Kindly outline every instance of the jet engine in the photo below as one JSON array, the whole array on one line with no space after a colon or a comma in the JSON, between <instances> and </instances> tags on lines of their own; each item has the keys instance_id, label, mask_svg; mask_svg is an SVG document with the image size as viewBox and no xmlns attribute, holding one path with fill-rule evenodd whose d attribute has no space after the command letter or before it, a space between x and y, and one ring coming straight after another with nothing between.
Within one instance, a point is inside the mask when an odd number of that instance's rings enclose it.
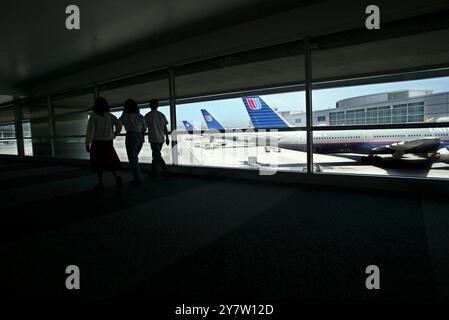
<instances>
[{"instance_id":1,"label":"jet engine","mask_svg":"<svg viewBox=\"0 0 449 320\"><path fill-rule=\"evenodd\" d=\"M447 148L443 148L439 150L438 150L436 154L435 155L436 160L446 163L449 163L449 150Z\"/></svg>"}]
</instances>

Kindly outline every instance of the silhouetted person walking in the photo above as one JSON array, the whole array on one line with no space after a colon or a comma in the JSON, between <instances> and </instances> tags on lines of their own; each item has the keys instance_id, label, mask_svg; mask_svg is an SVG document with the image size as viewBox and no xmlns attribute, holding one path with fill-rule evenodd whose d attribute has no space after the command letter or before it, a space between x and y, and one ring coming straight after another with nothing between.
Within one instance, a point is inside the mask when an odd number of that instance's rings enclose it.
<instances>
[{"instance_id":1,"label":"silhouetted person walking","mask_svg":"<svg viewBox=\"0 0 449 320\"><path fill-rule=\"evenodd\" d=\"M158 111L159 103L157 99L152 99L150 102L151 111L145 115L145 119L148 129L148 136L149 142L151 146L152 152L151 176L157 176L158 167L160 167L165 177L169 177L169 171L161 155L161 151L164 141L168 146L170 142L169 138L167 126L168 122L164 114Z\"/></svg>"},{"instance_id":2,"label":"silhouetted person walking","mask_svg":"<svg viewBox=\"0 0 449 320\"><path fill-rule=\"evenodd\" d=\"M139 107L136 102L132 99L128 99L125 103L123 113L119 119L120 119L126 130L126 138L125 142L128 159L134 176L134 180L130 184L136 185L140 185L140 167L138 161L138 156L141 150L144 140L144 135L146 131L147 126L144 117L140 113Z\"/></svg>"},{"instance_id":3,"label":"silhouetted person walking","mask_svg":"<svg viewBox=\"0 0 449 320\"><path fill-rule=\"evenodd\" d=\"M120 134L122 128L122 124L114 115L110 113L110 109L106 99L99 97L94 102L93 111L88 120L86 138L86 149L90 154L91 165L94 172L97 173L98 179L98 184L94 189L103 189L103 171L107 170L112 172L116 180L118 186L122 186L122 179L116 172L120 167L121 163L113 146L113 139Z\"/></svg>"}]
</instances>

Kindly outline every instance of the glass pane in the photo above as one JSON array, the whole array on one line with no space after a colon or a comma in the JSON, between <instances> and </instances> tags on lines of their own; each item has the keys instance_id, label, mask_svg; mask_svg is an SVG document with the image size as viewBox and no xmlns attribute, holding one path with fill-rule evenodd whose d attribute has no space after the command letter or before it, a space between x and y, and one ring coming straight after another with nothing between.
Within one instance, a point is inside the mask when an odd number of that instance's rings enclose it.
<instances>
[{"instance_id":1,"label":"glass pane","mask_svg":"<svg viewBox=\"0 0 449 320\"><path fill-rule=\"evenodd\" d=\"M156 80L113 88L108 88L108 85L104 85L100 90L100 95L104 97L112 107L123 106L125 101L130 98L131 98L142 104L148 103L152 98L157 99L160 101L169 101L169 84L166 71L164 74L164 78ZM114 84L115 87L118 84Z\"/></svg>"},{"instance_id":2,"label":"glass pane","mask_svg":"<svg viewBox=\"0 0 449 320\"><path fill-rule=\"evenodd\" d=\"M1 110L0 108L0 123L13 122L15 121L14 110L15 109L9 109Z\"/></svg>"},{"instance_id":3,"label":"glass pane","mask_svg":"<svg viewBox=\"0 0 449 320\"><path fill-rule=\"evenodd\" d=\"M425 128L421 129L393 129L369 130L315 131L313 136L314 146L314 166L315 172L366 174L398 176L449 178L449 128Z\"/></svg>"},{"instance_id":4,"label":"glass pane","mask_svg":"<svg viewBox=\"0 0 449 320\"><path fill-rule=\"evenodd\" d=\"M46 99L43 99L39 100L30 102L25 105L22 106L23 119L26 120L40 118L47 118L48 116L48 100Z\"/></svg>"},{"instance_id":5,"label":"glass pane","mask_svg":"<svg viewBox=\"0 0 449 320\"><path fill-rule=\"evenodd\" d=\"M29 124L29 130L28 136L32 137L32 147L34 156L49 157L51 156L51 148L50 129L48 117L48 103L47 99L40 99L42 100L33 101L22 106L23 118L25 122Z\"/></svg>"},{"instance_id":6,"label":"glass pane","mask_svg":"<svg viewBox=\"0 0 449 320\"><path fill-rule=\"evenodd\" d=\"M314 89L312 94L313 104L313 125L351 125L374 124L409 123L442 122L449 122L449 76L428 79L353 86L346 86L324 89Z\"/></svg>"},{"instance_id":7,"label":"glass pane","mask_svg":"<svg viewBox=\"0 0 449 320\"><path fill-rule=\"evenodd\" d=\"M80 113L74 113L57 116L54 117L55 129L55 136L74 136L85 135L87 126L88 116L88 112L84 112Z\"/></svg>"},{"instance_id":8,"label":"glass pane","mask_svg":"<svg viewBox=\"0 0 449 320\"><path fill-rule=\"evenodd\" d=\"M128 162L128 159L126 151L125 141L126 137L124 136L118 136L114 141L114 147L119 157L122 162ZM152 154L150 145L148 142L147 138L145 138L145 141L139 155L139 163L151 163L152 159ZM162 156L166 164L173 164L172 158L171 145L168 146L164 144L161 151Z\"/></svg>"},{"instance_id":9,"label":"glass pane","mask_svg":"<svg viewBox=\"0 0 449 320\"><path fill-rule=\"evenodd\" d=\"M30 121L23 121L22 123L23 137L26 138L31 138L31 125Z\"/></svg>"},{"instance_id":10,"label":"glass pane","mask_svg":"<svg viewBox=\"0 0 449 320\"><path fill-rule=\"evenodd\" d=\"M51 157L51 139L48 137L33 137L32 139L31 137L32 144L32 148L33 156L40 157Z\"/></svg>"},{"instance_id":11,"label":"glass pane","mask_svg":"<svg viewBox=\"0 0 449 320\"><path fill-rule=\"evenodd\" d=\"M351 44L354 40L349 37L345 39L331 40L324 37L312 44L312 74L314 80L322 79L341 78L364 74L385 73L396 70L429 66L434 66L440 64L447 64L447 53L449 49L449 44L447 40L449 36L449 29L388 39L386 40L367 42L356 44Z\"/></svg>"},{"instance_id":12,"label":"glass pane","mask_svg":"<svg viewBox=\"0 0 449 320\"><path fill-rule=\"evenodd\" d=\"M94 101L93 89L88 89L80 91L69 93L68 94L52 97L52 102L55 140L54 139L55 157L59 158L74 159L88 159L89 156L85 149L85 137L89 110L92 108Z\"/></svg>"},{"instance_id":13,"label":"glass pane","mask_svg":"<svg viewBox=\"0 0 449 320\"><path fill-rule=\"evenodd\" d=\"M89 159L89 155L85 148L85 137L55 137L55 158L72 159Z\"/></svg>"},{"instance_id":14,"label":"glass pane","mask_svg":"<svg viewBox=\"0 0 449 320\"><path fill-rule=\"evenodd\" d=\"M76 93L72 93L61 96L56 96L52 97L52 106L54 114L57 115L82 111L87 111L91 109L94 102L94 98L93 89L90 89L78 94Z\"/></svg>"},{"instance_id":15,"label":"glass pane","mask_svg":"<svg viewBox=\"0 0 449 320\"><path fill-rule=\"evenodd\" d=\"M0 124L0 154L9 155L16 155L18 154L16 137L14 124Z\"/></svg>"},{"instance_id":16,"label":"glass pane","mask_svg":"<svg viewBox=\"0 0 449 320\"><path fill-rule=\"evenodd\" d=\"M24 152L25 156L33 156L33 148L32 139L26 138L24 140Z\"/></svg>"},{"instance_id":17,"label":"glass pane","mask_svg":"<svg viewBox=\"0 0 449 320\"><path fill-rule=\"evenodd\" d=\"M288 86L294 84L302 83L304 80L304 68L303 43L294 43L287 46L277 46L229 56L222 58L207 61L193 65L179 68L175 70L176 78L176 90L177 98L204 96L229 92L236 92L245 90Z\"/></svg>"},{"instance_id":18,"label":"glass pane","mask_svg":"<svg viewBox=\"0 0 449 320\"><path fill-rule=\"evenodd\" d=\"M15 129L15 125L11 123L9 124L0 124L0 139L15 139L16 137Z\"/></svg>"},{"instance_id":19,"label":"glass pane","mask_svg":"<svg viewBox=\"0 0 449 320\"><path fill-rule=\"evenodd\" d=\"M239 129L231 133L210 132L201 134L197 132L178 134L178 160L180 165L187 165L217 167L227 167L259 170L261 175L272 175L279 171L286 171L305 172L307 169L307 158L305 150L306 140L305 142L306 132L291 131L287 132L268 131L266 132L243 132ZM294 150L286 148L294 144L298 147Z\"/></svg>"},{"instance_id":20,"label":"glass pane","mask_svg":"<svg viewBox=\"0 0 449 320\"><path fill-rule=\"evenodd\" d=\"M0 142L0 154L5 155L18 155L17 142L17 140L15 139L9 139L5 140L1 139Z\"/></svg>"},{"instance_id":21,"label":"glass pane","mask_svg":"<svg viewBox=\"0 0 449 320\"><path fill-rule=\"evenodd\" d=\"M31 135L33 143L33 150L34 156L38 156L49 157L51 156L51 142L49 128L49 124L48 119L30 119L31 131Z\"/></svg>"},{"instance_id":22,"label":"glass pane","mask_svg":"<svg viewBox=\"0 0 449 320\"><path fill-rule=\"evenodd\" d=\"M189 128L208 130L249 129L253 128L260 129L264 129L296 127L301 127L306 125L305 111L305 95L302 90L293 92L237 98L214 100L180 104L177 105L177 128L181 131L189 131Z\"/></svg>"},{"instance_id":23,"label":"glass pane","mask_svg":"<svg viewBox=\"0 0 449 320\"><path fill-rule=\"evenodd\" d=\"M14 96L6 95L0 95L0 104L4 103L8 103L13 101L14 100ZM21 96L20 98L22 98Z\"/></svg>"}]
</instances>

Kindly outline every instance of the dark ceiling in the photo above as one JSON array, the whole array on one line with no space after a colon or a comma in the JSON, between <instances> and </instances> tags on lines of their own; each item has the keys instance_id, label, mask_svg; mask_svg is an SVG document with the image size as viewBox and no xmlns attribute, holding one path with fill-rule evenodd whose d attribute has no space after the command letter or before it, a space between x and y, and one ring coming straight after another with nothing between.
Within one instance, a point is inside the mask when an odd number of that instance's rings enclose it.
<instances>
[{"instance_id":1,"label":"dark ceiling","mask_svg":"<svg viewBox=\"0 0 449 320\"><path fill-rule=\"evenodd\" d=\"M2 45L0 47L0 95L9 95L20 94L22 88L34 82L91 66L98 63L104 63L128 54L202 33L234 23L240 23L317 1L303 0L278 0L274 1L258 0L118 0L111 1L101 0L88 0L65 1L44 0L36 1L26 0L0 1L1 20L0 37ZM64 9L71 4L79 5L81 15L81 29L69 31L65 27L66 14Z\"/></svg>"},{"instance_id":2,"label":"dark ceiling","mask_svg":"<svg viewBox=\"0 0 449 320\"><path fill-rule=\"evenodd\" d=\"M257 19L292 9L301 8L305 10L325 4L334 0L107 0L13 0L0 0L0 104L12 100L13 96L26 95L27 89L36 84L51 80L59 81L60 76L109 62L148 49L202 34L224 27ZM399 19L401 14L405 16L417 16L424 12L448 8L448 0L377 0L377 3L389 4L383 12L382 19L390 20ZM78 5L81 12L81 29L69 31L65 27L66 7L72 4ZM361 6L372 1L366 0L342 0L339 5L343 11L349 3ZM336 11L332 18L333 25L337 26L344 23ZM314 15L320 15L318 10Z\"/></svg>"}]
</instances>

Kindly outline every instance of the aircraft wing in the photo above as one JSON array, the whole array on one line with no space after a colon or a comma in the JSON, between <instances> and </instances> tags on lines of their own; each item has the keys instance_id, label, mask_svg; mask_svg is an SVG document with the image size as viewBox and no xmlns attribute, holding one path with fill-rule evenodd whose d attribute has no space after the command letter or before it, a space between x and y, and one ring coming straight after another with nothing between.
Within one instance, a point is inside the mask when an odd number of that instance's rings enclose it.
<instances>
[{"instance_id":1,"label":"aircraft wing","mask_svg":"<svg viewBox=\"0 0 449 320\"><path fill-rule=\"evenodd\" d=\"M379 153L383 152L388 151L395 153L417 153L434 152L439 148L440 144L440 138L428 137L430 138L425 138L410 140L403 141L382 146L373 148L372 151L375 153Z\"/></svg>"}]
</instances>

